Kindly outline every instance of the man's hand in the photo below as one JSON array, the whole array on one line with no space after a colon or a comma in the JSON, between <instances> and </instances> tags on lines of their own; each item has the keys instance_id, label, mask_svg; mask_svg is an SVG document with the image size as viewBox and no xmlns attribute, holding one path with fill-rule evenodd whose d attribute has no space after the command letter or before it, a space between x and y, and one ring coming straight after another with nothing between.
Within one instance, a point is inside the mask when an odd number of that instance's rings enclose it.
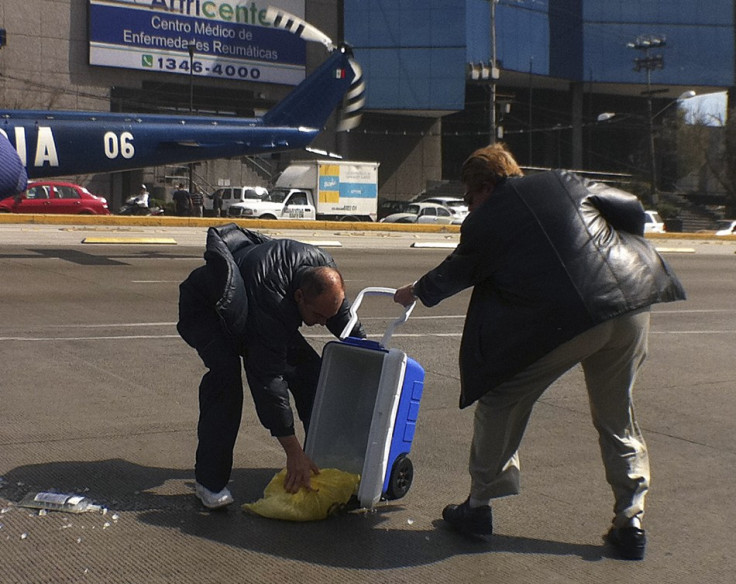
<instances>
[{"instance_id":1,"label":"man's hand","mask_svg":"<svg viewBox=\"0 0 736 584\"><path fill-rule=\"evenodd\" d=\"M296 437L292 435L278 438L287 456L286 475L284 483L285 490L290 493L296 493L302 486L311 490L311 477L312 473L319 474L319 468L304 452Z\"/></svg>"},{"instance_id":2,"label":"man's hand","mask_svg":"<svg viewBox=\"0 0 736 584\"><path fill-rule=\"evenodd\" d=\"M397 289L394 295L394 301L406 307L410 306L413 303L418 299L414 294L413 289L413 284L409 284Z\"/></svg>"}]
</instances>

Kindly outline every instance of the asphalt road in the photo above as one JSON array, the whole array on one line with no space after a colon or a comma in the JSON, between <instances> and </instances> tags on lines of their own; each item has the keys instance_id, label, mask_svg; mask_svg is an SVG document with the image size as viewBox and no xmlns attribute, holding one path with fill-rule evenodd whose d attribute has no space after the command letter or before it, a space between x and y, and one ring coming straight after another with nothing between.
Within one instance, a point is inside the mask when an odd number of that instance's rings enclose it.
<instances>
[{"instance_id":1,"label":"asphalt road","mask_svg":"<svg viewBox=\"0 0 736 584\"><path fill-rule=\"evenodd\" d=\"M604 582L732 583L735 510L732 492L736 468L734 437L736 402L731 364L736 340L736 244L657 241L688 289L689 301L654 307L649 358L636 389L637 413L651 450L653 481L645 524L651 541L646 561L634 564L613 559L600 540L610 521L612 500L603 473L579 370L570 371L539 400L522 447L523 493L494 504L496 534L490 545L467 541L446 530L439 519L443 505L464 499L468 486L466 466L473 411L458 409L457 352L469 293L462 293L430 310L419 306L391 341L426 369L426 387L411 456L417 474L407 496L366 513L353 513L317 523L296 524L268 520L243 513L238 505L259 498L264 486L285 461L278 445L258 424L247 397L231 487L238 504L225 513L205 513L192 495L198 382L204 368L176 333L177 285L202 259L203 229L158 230L156 237L174 237L176 244L84 244L80 241L98 231L8 225L0 227L0 342L2 357L0 424L0 582L24 584L74 582L130 583L315 582ZM412 280L440 261L449 250L410 247L418 241L452 242L452 236L370 236L301 232L301 239L326 242L344 274L350 295L367 286L397 286ZM110 509L105 515L40 514L13 506L29 490L81 492ZM380 298L365 298L360 314L370 334L379 338L399 307ZM330 339L328 331L315 326L305 332L318 350Z\"/></svg>"}]
</instances>

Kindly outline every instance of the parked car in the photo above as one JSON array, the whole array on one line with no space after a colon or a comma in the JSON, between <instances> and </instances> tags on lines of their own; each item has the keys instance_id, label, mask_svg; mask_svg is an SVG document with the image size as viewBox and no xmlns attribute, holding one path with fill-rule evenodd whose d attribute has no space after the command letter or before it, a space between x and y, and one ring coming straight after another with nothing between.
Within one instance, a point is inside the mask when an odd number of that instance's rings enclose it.
<instances>
[{"instance_id":1,"label":"parked car","mask_svg":"<svg viewBox=\"0 0 736 584\"><path fill-rule=\"evenodd\" d=\"M379 200L378 211L378 218L379 220L392 214L397 213L404 212L409 204L409 202L401 200Z\"/></svg>"},{"instance_id":2,"label":"parked car","mask_svg":"<svg viewBox=\"0 0 736 584\"><path fill-rule=\"evenodd\" d=\"M26 191L15 197L6 198L0 202L0 212L11 213L37 213L105 215L110 214L106 198L89 192L85 187L67 182L53 181L34 181L29 183Z\"/></svg>"},{"instance_id":3,"label":"parked car","mask_svg":"<svg viewBox=\"0 0 736 584\"><path fill-rule=\"evenodd\" d=\"M732 219L726 219L717 221L715 235L717 236L736 235L736 220Z\"/></svg>"},{"instance_id":4,"label":"parked car","mask_svg":"<svg viewBox=\"0 0 736 584\"><path fill-rule=\"evenodd\" d=\"M239 203L243 203L250 199L259 199L268 194L268 190L264 187L258 186L231 186L220 188L204 197L204 211L210 216L213 211L213 200L215 193L219 193L222 200L222 216L229 216L229 210L231 206Z\"/></svg>"},{"instance_id":5,"label":"parked car","mask_svg":"<svg viewBox=\"0 0 736 584\"><path fill-rule=\"evenodd\" d=\"M664 223L657 211L649 210L645 210L645 226L644 233L665 233L665 228Z\"/></svg>"},{"instance_id":6,"label":"parked car","mask_svg":"<svg viewBox=\"0 0 736 584\"><path fill-rule=\"evenodd\" d=\"M380 222L393 223L409 223L432 224L453 224L458 218L456 214L449 208L442 204L422 202L409 204L404 212L394 213L380 220Z\"/></svg>"},{"instance_id":7,"label":"parked car","mask_svg":"<svg viewBox=\"0 0 736 584\"><path fill-rule=\"evenodd\" d=\"M421 202L430 202L444 205L448 207L456 214L457 218L463 219L468 215L469 211L467 204L461 198L449 196L437 196L433 197L427 198Z\"/></svg>"}]
</instances>

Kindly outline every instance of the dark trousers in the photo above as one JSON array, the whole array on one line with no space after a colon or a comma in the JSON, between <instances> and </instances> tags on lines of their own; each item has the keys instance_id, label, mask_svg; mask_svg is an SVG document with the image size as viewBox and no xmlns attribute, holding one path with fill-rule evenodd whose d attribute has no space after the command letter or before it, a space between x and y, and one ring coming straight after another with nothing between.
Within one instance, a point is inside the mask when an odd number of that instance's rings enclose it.
<instances>
[{"instance_id":1,"label":"dark trousers","mask_svg":"<svg viewBox=\"0 0 736 584\"><path fill-rule=\"evenodd\" d=\"M234 342L223 330L215 313L205 316L201 314L195 321L180 320L178 329L184 339L197 350L208 371L203 375L199 388L198 448L196 452L195 473L196 481L215 493L222 490L230 479L233 463L233 452L242 417L243 395L241 356ZM321 358L302 336L296 332L287 350L287 370L283 373L293 397L297 412L306 430L308 426L317 386L321 362ZM247 358L244 364L247 370Z\"/></svg>"}]
</instances>

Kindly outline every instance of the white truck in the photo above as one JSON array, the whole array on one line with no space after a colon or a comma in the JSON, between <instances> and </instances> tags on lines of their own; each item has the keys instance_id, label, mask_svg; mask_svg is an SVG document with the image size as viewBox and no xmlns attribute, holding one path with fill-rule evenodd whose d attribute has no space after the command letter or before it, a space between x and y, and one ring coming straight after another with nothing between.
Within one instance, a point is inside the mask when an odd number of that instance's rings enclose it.
<instances>
[{"instance_id":1,"label":"white truck","mask_svg":"<svg viewBox=\"0 0 736 584\"><path fill-rule=\"evenodd\" d=\"M310 160L295 162L283 171L267 195L257 200L250 200L230 206L229 215L245 218L352 221L377 221L378 181L378 162L330 161Z\"/></svg>"}]
</instances>

